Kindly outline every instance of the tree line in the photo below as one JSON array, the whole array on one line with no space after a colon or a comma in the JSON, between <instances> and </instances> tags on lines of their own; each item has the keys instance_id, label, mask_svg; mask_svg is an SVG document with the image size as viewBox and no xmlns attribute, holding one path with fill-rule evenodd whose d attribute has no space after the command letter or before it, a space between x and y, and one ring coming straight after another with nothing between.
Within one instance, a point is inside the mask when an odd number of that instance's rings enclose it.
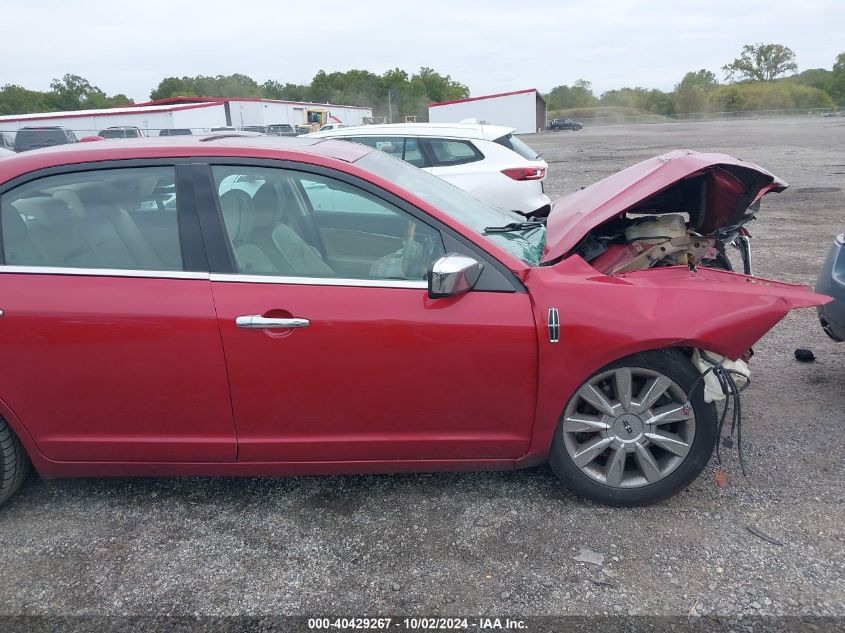
<instances>
[{"instance_id":1,"label":"tree line","mask_svg":"<svg viewBox=\"0 0 845 633\"><path fill-rule=\"evenodd\" d=\"M470 96L467 86L428 67L423 67L412 75L398 67L379 75L366 70L354 70L327 73L321 69L308 84L283 83L272 79L261 83L244 74L164 78L151 92L150 99L154 100L177 96L195 96L275 99L373 107L375 116L381 116L394 121L402 121L406 115L426 116L428 104L432 102L461 99ZM135 102L121 94L110 96L81 77L69 74L52 82L50 92L40 92L9 84L0 88L0 114L21 114L25 113L88 109L129 105Z\"/></svg>"},{"instance_id":2,"label":"tree line","mask_svg":"<svg viewBox=\"0 0 845 633\"><path fill-rule=\"evenodd\" d=\"M544 95L549 111L613 106L664 115L699 112L833 107L837 104L845 106L845 52L838 56L831 69L812 69L797 73L794 51L779 44L748 44L738 58L723 67L725 83L721 83L712 71L705 69L688 72L671 91L634 87L618 88L596 96L589 81L581 79L570 85L559 85ZM328 73L320 69L307 85L267 79L263 84L244 74L205 76L165 77L150 93L152 100L176 96L264 98L373 107L375 116L396 122L410 115L426 121L428 103L466 98L470 92L466 85L426 66L413 74L396 67L381 74L359 69ZM51 82L49 91L38 91L12 84L0 87L0 114L79 110L131 105L133 101L123 94L108 95L83 77L68 74Z\"/></svg>"},{"instance_id":3,"label":"tree line","mask_svg":"<svg viewBox=\"0 0 845 633\"><path fill-rule=\"evenodd\" d=\"M546 96L548 110L582 109L603 106L627 108L661 115L758 110L832 108L838 104L845 106L845 52L838 55L831 69L812 69L797 73L794 52L787 47L776 44L756 44L744 46L740 56L722 68L727 83L721 83L712 71L705 69L687 72L671 92L639 87L627 87L608 91L596 96L589 81L581 79L571 84L554 87Z\"/></svg>"}]
</instances>

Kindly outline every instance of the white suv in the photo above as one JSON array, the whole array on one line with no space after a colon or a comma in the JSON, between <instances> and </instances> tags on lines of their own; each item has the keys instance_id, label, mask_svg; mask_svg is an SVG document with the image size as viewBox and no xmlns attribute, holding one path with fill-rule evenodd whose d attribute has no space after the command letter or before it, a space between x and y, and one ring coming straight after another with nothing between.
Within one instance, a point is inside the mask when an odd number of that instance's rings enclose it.
<instances>
[{"instance_id":1,"label":"white suv","mask_svg":"<svg viewBox=\"0 0 845 633\"><path fill-rule=\"evenodd\" d=\"M339 138L369 145L421 168L465 190L484 202L509 210L530 213L549 205L550 201L542 186L549 166L533 149L513 134L514 129L495 125L458 123L450 124L410 123L358 126L314 133L307 136L323 138Z\"/></svg>"}]
</instances>

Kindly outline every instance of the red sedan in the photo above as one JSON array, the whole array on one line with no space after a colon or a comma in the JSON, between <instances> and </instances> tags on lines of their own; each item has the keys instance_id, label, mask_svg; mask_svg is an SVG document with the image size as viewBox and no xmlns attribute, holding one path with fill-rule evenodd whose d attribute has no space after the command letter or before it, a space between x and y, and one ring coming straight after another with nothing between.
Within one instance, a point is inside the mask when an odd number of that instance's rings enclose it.
<instances>
[{"instance_id":1,"label":"red sedan","mask_svg":"<svg viewBox=\"0 0 845 633\"><path fill-rule=\"evenodd\" d=\"M799 287L703 267L719 245L714 232L738 219L766 193L786 186L760 167L721 155L678 152L647 161L558 202L547 219L530 219L486 205L437 178L369 147L343 141L218 136L92 142L31 152L0 161L2 248L0 268L0 503L18 488L32 462L40 476L267 475L521 468L549 461L565 484L586 497L616 505L645 504L667 497L690 483L708 463L718 433L710 368L737 360L792 308L822 304L825 298Z\"/></svg>"}]
</instances>

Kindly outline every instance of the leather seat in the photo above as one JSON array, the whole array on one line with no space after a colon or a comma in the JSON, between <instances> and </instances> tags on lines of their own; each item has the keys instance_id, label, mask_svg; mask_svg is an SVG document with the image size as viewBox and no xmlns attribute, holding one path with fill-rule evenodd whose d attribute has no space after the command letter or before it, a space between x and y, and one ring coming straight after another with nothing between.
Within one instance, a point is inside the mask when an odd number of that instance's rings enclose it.
<instances>
[{"instance_id":1,"label":"leather seat","mask_svg":"<svg viewBox=\"0 0 845 633\"><path fill-rule=\"evenodd\" d=\"M225 225L230 238L239 272L247 274L271 274L280 272L258 246L250 241L253 231L254 213L252 199L244 190L232 189L220 196L220 203Z\"/></svg>"},{"instance_id":2,"label":"leather seat","mask_svg":"<svg viewBox=\"0 0 845 633\"><path fill-rule=\"evenodd\" d=\"M34 218L28 231L34 245L42 256L44 265L71 267L101 267L104 262L95 252L80 231L80 224L75 214L66 203L51 197L34 197L15 201L11 204L22 216Z\"/></svg>"},{"instance_id":3,"label":"leather seat","mask_svg":"<svg viewBox=\"0 0 845 633\"><path fill-rule=\"evenodd\" d=\"M4 253L6 264L23 266L30 265L43 265L44 261L30 237L26 223L16 209L10 207L2 210L2 228Z\"/></svg>"},{"instance_id":4,"label":"leather seat","mask_svg":"<svg viewBox=\"0 0 845 633\"><path fill-rule=\"evenodd\" d=\"M281 185L276 186L266 181L256 192L252 200L255 209L254 216L255 220L250 241L261 249L264 254L272 261L280 273L293 275L334 277L335 273L315 248L306 242L291 226L293 218L291 213L287 213L284 204L296 204L292 197L285 196Z\"/></svg>"},{"instance_id":5,"label":"leather seat","mask_svg":"<svg viewBox=\"0 0 845 633\"><path fill-rule=\"evenodd\" d=\"M110 266L145 269L163 269L175 267L181 268L181 261L165 263L148 241L125 208L127 196L109 183L98 183L80 187L52 190L53 197L65 201L81 221L81 230L93 248Z\"/></svg>"}]
</instances>

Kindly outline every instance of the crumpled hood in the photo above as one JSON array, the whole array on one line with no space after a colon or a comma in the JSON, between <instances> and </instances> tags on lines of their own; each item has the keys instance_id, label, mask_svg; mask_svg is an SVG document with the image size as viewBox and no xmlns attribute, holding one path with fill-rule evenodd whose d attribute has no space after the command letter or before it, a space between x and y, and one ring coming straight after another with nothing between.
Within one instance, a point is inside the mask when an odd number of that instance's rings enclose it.
<instances>
[{"instance_id":1,"label":"crumpled hood","mask_svg":"<svg viewBox=\"0 0 845 633\"><path fill-rule=\"evenodd\" d=\"M703 235L739 222L749 207L770 191L782 191L789 185L758 165L740 160L726 154L704 153L681 149L636 164L554 202L547 221L546 243L542 261L548 262L566 255L594 228L625 213L689 213L692 228Z\"/></svg>"}]
</instances>

